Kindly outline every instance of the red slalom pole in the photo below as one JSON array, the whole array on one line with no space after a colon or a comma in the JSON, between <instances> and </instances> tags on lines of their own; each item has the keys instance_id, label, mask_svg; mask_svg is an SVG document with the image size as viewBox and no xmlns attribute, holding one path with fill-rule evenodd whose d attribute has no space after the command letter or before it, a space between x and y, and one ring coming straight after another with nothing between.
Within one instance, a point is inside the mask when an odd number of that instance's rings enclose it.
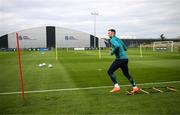
<instances>
[{"instance_id":1,"label":"red slalom pole","mask_svg":"<svg viewBox=\"0 0 180 115\"><path fill-rule=\"evenodd\" d=\"M20 54L19 41L19 37L17 32L16 34L16 43L18 56L19 72L20 76L21 89L22 93L23 100L24 98L25 100L24 95L24 86L22 74L22 69L21 58Z\"/></svg>"}]
</instances>

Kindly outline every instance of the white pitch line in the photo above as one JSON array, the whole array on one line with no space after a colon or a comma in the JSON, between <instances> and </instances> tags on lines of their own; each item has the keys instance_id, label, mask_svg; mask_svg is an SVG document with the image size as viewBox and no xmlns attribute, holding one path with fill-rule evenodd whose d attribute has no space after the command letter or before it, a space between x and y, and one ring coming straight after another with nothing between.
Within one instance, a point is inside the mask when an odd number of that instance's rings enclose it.
<instances>
[{"instance_id":1,"label":"white pitch line","mask_svg":"<svg viewBox=\"0 0 180 115\"><path fill-rule=\"evenodd\" d=\"M36 93L49 92L53 92L68 91L72 91L85 90L96 89L109 88L114 86L100 86L98 87L92 87L78 88L74 88L60 89L54 89L44 90L30 91L26 91L23 93ZM180 81L171 81L167 82L160 82L148 83L136 84L140 86L141 85L150 85L165 84L176 83L180 83ZM21 94L21 92L3 92L5 93L0 93L0 95L10 95L17 94ZM130 86L132 85L121 85L121 87Z\"/></svg>"}]
</instances>

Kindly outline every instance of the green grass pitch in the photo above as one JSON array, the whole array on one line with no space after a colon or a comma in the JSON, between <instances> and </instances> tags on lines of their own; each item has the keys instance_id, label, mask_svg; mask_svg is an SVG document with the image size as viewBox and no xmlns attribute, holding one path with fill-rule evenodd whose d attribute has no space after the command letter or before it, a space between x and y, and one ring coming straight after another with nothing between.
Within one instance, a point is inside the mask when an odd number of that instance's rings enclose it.
<instances>
[{"instance_id":1,"label":"green grass pitch","mask_svg":"<svg viewBox=\"0 0 180 115\"><path fill-rule=\"evenodd\" d=\"M25 101L23 101L20 94L1 95L1 93L10 92L20 92L19 71L17 61L17 52L0 52L0 114L8 114L12 113L17 114L45 114L43 113L52 114L180 114L180 92L152 93L154 94L139 94L132 96L126 95L126 89L130 89L130 87L125 85L130 83L127 80L122 74L120 70L116 72L117 78L120 85L123 85L121 88L121 93L117 94L113 94L109 93L110 87L95 89L73 90L69 90L50 92L29 93L25 94ZM115 57L109 55L109 50L102 50L102 59L98 60L98 51L84 51L62 50L58 49L58 61L55 57L55 51L48 51L43 54L38 51L31 52L27 51L21 51L24 85L25 91L34 91L58 89L84 88L89 87L114 86L107 74L107 70ZM180 81L180 52L155 52L143 50L143 58L140 57L138 49L129 49L128 51L130 72L136 81L137 84L150 83L174 81ZM141 85L140 87L167 86L172 86L179 90L180 90L180 83L158 84L145 86ZM47 64L52 64L53 68L45 67L41 68L37 65L44 62Z\"/></svg>"}]
</instances>

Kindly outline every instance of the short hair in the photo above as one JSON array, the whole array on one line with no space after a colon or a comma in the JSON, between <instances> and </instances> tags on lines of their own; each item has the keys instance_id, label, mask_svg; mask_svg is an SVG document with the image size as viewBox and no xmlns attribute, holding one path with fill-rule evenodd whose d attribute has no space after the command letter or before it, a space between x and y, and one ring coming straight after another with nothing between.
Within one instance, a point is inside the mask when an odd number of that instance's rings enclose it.
<instances>
[{"instance_id":1,"label":"short hair","mask_svg":"<svg viewBox=\"0 0 180 115\"><path fill-rule=\"evenodd\" d=\"M107 31L110 31L116 33L116 30L114 29L110 29Z\"/></svg>"}]
</instances>

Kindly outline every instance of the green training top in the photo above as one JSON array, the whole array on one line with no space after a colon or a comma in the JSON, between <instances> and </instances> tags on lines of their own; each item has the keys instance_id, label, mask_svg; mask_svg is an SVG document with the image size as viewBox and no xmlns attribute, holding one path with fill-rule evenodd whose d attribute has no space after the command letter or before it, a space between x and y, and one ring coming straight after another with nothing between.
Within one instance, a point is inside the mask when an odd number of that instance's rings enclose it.
<instances>
[{"instance_id":1,"label":"green training top","mask_svg":"<svg viewBox=\"0 0 180 115\"><path fill-rule=\"evenodd\" d=\"M126 54L127 47L126 46L122 40L115 36L113 36L110 41L111 42L112 50L111 55L114 55L115 53L116 59L128 59L128 58Z\"/></svg>"}]
</instances>

